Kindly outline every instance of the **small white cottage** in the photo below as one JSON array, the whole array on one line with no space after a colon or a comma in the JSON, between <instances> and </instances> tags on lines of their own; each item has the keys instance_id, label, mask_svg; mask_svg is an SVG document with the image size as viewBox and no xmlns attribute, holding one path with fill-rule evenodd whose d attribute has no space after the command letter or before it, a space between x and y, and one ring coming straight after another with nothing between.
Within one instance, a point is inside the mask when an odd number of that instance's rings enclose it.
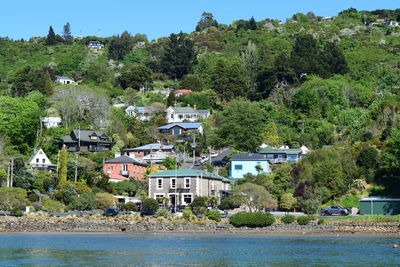
<instances>
[{"instance_id":1,"label":"small white cottage","mask_svg":"<svg viewBox=\"0 0 400 267\"><path fill-rule=\"evenodd\" d=\"M42 171L51 172L54 170L54 166L46 155L42 149L40 149L36 151L29 160L28 163L31 167L33 171Z\"/></svg>"}]
</instances>

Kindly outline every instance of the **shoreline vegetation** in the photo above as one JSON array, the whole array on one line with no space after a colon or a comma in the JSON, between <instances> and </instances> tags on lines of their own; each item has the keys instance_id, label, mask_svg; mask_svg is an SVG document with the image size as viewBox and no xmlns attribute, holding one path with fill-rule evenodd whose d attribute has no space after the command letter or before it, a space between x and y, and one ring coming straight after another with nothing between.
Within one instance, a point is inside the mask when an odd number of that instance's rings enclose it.
<instances>
[{"instance_id":1,"label":"shoreline vegetation","mask_svg":"<svg viewBox=\"0 0 400 267\"><path fill-rule=\"evenodd\" d=\"M371 216L351 218L326 219L312 220L306 225L301 225L296 222L290 223L282 223L279 218L270 226L254 228L244 227L235 227L230 224L226 218L219 222L204 218L194 218L189 220L179 217L175 217L165 218L161 217L155 218L146 217L142 218L138 215L133 215L114 217L108 217L96 215L92 216L77 217L73 216L64 217L36 216L12 217L6 217L0 218L0 233L102 233L113 233L124 232L134 234L163 234L167 233L184 234L243 234L266 235L320 235L324 236L339 235L396 236L400 236L400 222L398 217Z\"/></svg>"}]
</instances>

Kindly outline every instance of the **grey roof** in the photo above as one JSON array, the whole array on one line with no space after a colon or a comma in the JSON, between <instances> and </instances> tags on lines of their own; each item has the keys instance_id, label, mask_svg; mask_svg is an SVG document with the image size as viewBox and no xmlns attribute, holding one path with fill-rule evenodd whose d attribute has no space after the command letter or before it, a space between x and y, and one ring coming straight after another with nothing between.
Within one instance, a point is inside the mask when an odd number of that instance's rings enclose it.
<instances>
[{"instance_id":1,"label":"grey roof","mask_svg":"<svg viewBox=\"0 0 400 267\"><path fill-rule=\"evenodd\" d=\"M109 141L108 137L103 131L83 130L73 129L70 135L62 137L61 139L62 139L64 143L73 142L77 142L79 137L80 139L80 141L93 142L101 143L99 142L107 143L111 143L113 142ZM106 140L99 140L101 139L93 140L89 138L91 137L89 136L95 135L99 137L102 136L106 138ZM77 139L75 140L71 138L72 134L73 133Z\"/></svg>"},{"instance_id":2,"label":"grey roof","mask_svg":"<svg viewBox=\"0 0 400 267\"><path fill-rule=\"evenodd\" d=\"M400 201L400 196L368 196L370 197L360 199L360 201Z\"/></svg>"},{"instance_id":3,"label":"grey roof","mask_svg":"<svg viewBox=\"0 0 400 267\"><path fill-rule=\"evenodd\" d=\"M243 161L246 160L250 161L263 160L267 161L266 156L266 155L255 153L236 153L238 154L233 154L231 160L239 160Z\"/></svg>"},{"instance_id":4,"label":"grey roof","mask_svg":"<svg viewBox=\"0 0 400 267\"><path fill-rule=\"evenodd\" d=\"M106 165L108 163L121 163L125 164L130 163L143 166L147 166L148 165L139 162L127 156L122 156L118 157L108 160L105 161Z\"/></svg>"},{"instance_id":5,"label":"grey roof","mask_svg":"<svg viewBox=\"0 0 400 267\"><path fill-rule=\"evenodd\" d=\"M180 177L186 177L184 176L190 177L197 176L201 176L204 178L208 178L220 180L227 182L231 182L229 180L224 177L212 173L206 172L202 172L201 170L193 169L180 169L176 170L169 170L163 171L149 175L150 178L157 177L175 177L173 176Z\"/></svg>"},{"instance_id":6,"label":"grey roof","mask_svg":"<svg viewBox=\"0 0 400 267\"><path fill-rule=\"evenodd\" d=\"M174 109L176 113L181 113L185 114L190 113L208 113L211 111L207 110L195 109L191 107L175 107L172 109Z\"/></svg>"},{"instance_id":7,"label":"grey roof","mask_svg":"<svg viewBox=\"0 0 400 267\"><path fill-rule=\"evenodd\" d=\"M186 123L182 122L184 123L173 123L165 125L158 127L158 129L169 129L173 127L178 126L184 129L198 129L200 127L202 123L198 122L194 122Z\"/></svg>"},{"instance_id":8,"label":"grey roof","mask_svg":"<svg viewBox=\"0 0 400 267\"><path fill-rule=\"evenodd\" d=\"M123 150L121 151L133 151L150 150L160 150L160 144L158 143L151 143L153 144L148 144L143 146L132 148L121 149ZM171 150L175 147L172 145L163 145L163 150Z\"/></svg>"},{"instance_id":9,"label":"grey roof","mask_svg":"<svg viewBox=\"0 0 400 267\"><path fill-rule=\"evenodd\" d=\"M56 79L60 79L71 80L73 81L74 80L70 78L65 76L56 76Z\"/></svg>"}]
</instances>

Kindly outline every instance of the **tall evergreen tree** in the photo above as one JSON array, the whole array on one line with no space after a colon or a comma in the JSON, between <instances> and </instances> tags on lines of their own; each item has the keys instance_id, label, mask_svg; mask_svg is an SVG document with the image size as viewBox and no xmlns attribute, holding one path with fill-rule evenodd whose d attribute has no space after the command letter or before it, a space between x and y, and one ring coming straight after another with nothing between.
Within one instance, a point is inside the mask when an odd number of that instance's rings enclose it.
<instances>
[{"instance_id":1,"label":"tall evergreen tree","mask_svg":"<svg viewBox=\"0 0 400 267\"><path fill-rule=\"evenodd\" d=\"M57 43L56 36L54 31L51 25L49 29L49 30L45 43L48 45L53 45Z\"/></svg>"},{"instance_id":2,"label":"tall evergreen tree","mask_svg":"<svg viewBox=\"0 0 400 267\"><path fill-rule=\"evenodd\" d=\"M293 50L291 56L291 60L293 64L293 67L298 76L299 77L303 75L318 74L320 73L320 62L319 58L320 54L318 46L317 41L312 35L306 34L302 34L297 36Z\"/></svg>"},{"instance_id":3,"label":"tall evergreen tree","mask_svg":"<svg viewBox=\"0 0 400 267\"><path fill-rule=\"evenodd\" d=\"M133 45L133 41L132 37L130 33L126 31L124 31L121 36L118 35L113 37L111 41L110 40L109 51L109 58L111 59L118 60L122 60L132 49Z\"/></svg>"},{"instance_id":4,"label":"tall evergreen tree","mask_svg":"<svg viewBox=\"0 0 400 267\"><path fill-rule=\"evenodd\" d=\"M248 29L252 30L256 30L257 29L257 25L255 20L253 16L252 16L249 21L248 24Z\"/></svg>"},{"instance_id":5,"label":"tall evergreen tree","mask_svg":"<svg viewBox=\"0 0 400 267\"><path fill-rule=\"evenodd\" d=\"M194 49L194 45L193 41L192 41L181 32L178 34L171 34L169 38L168 43L161 61L163 68L163 72L173 78L179 79L190 72L192 68L196 61L196 54Z\"/></svg>"},{"instance_id":6,"label":"tall evergreen tree","mask_svg":"<svg viewBox=\"0 0 400 267\"><path fill-rule=\"evenodd\" d=\"M60 154L59 177L59 184L62 184L66 182L67 180L67 151L65 147L64 147L60 150Z\"/></svg>"},{"instance_id":7,"label":"tall evergreen tree","mask_svg":"<svg viewBox=\"0 0 400 267\"><path fill-rule=\"evenodd\" d=\"M279 147L281 144L280 138L279 138L276 125L274 122L269 122L266 127L266 131L264 137L264 142L268 145L274 147Z\"/></svg>"}]
</instances>

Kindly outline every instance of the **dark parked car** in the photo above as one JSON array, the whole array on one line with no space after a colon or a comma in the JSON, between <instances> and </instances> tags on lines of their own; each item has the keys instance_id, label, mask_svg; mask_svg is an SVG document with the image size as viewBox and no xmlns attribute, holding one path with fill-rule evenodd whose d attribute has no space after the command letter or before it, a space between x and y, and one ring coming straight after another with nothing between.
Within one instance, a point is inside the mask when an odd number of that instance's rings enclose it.
<instances>
[{"instance_id":1,"label":"dark parked car","mask_svg":"<svg viewBox=\"0 0 400 267\"><path fill-rule=\"evenodd\" d=\"M109 210L108 208L104 214L106 216L117 216L119 212L118 213L118 209L114 208L109 208Z\"/></svg>"},{"instance_id":2,"label":"dark parked car","mask_svg":"<svg viewBox=\"0 0 400 267\"><path fill-rule=\"evenodd\" d=\"M341 215L343 216L351 214L349 213L351 212L347 209L340 206L331 206L327 208L322 208L321 210L321 214L326 216L331 215Z\"/></svg>"},{"instance_id":3,"label":"dark parked car","mask_svg":"<svg viewBox=\"0 0 400 267\"><path fill-rule=\"evenodd\" d=\"M153 210L142 210L140 213L140 214L142 217L147 216L151 216L155 214L155 211Z\"/></svg>"}]
</instances>

